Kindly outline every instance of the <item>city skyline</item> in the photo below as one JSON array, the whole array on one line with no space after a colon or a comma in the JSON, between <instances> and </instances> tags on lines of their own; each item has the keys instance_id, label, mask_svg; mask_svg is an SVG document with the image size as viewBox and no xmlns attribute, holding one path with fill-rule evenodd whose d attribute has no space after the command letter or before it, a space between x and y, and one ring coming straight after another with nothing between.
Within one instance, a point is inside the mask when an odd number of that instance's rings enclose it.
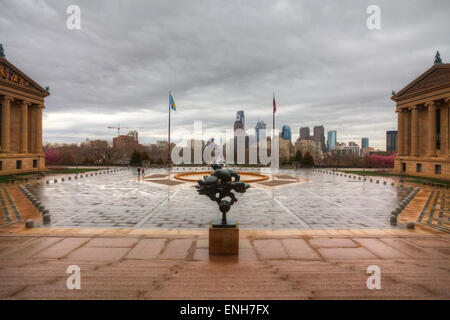
<instances>
[{"instance_id":1,"label":"city skyline","mask_svg":"<svg viewBox=\"0 0 450 320\"><path fill-rule=\"evenodd\" d=\"M80 30L68 30L65 23L68 1L21 2L6 0L0 5L5 17L0 22L0 38L5 50L7 59L44 86L49 86L51 94L47 102L43 122L43 138L45 142L80 142L87 138L112 140L115 135L107 127L118 123L132 127L145 127L139 133L141 141L149 143L166 138L167 98L170 89L177 102L177 111L172 114L172 127L190 127L195 120L202 120L207 127L223 129L228 128L236 110L246 110L247 124L254 126L258 118L265 121L270 129L272 109L272 95L274 91L278 106L276 117L277 128L281 130L283 123L293 128L293 141L298 137L298 127L317 124L337 130L341 141L357 141L363 136L369 137L373 148L385 149L385 132L397 129L394 114L395 105L390 99L392 90L399 90L433 64L434 53L439 49L443 62L449 61L450 45L442 40L450 37L450 29L435 27L445 24L450 11L445 1L438 1L432 7L417 1L408 4L411 10L404 11L404 4L380 1L382 25L380 30L367 30L367 4L358 2L339 4L330 1L320 4L292 1L262 2L257 5L232 3L217 7L214 2L201 5L159 2L134 4L78 1L82 15ZM165 17L169 14L178 21L172 25ZM204 34L196 32L207 28L208 32ZM425 14L429 19L420 19Z\"/></svg>"}]
</instances>

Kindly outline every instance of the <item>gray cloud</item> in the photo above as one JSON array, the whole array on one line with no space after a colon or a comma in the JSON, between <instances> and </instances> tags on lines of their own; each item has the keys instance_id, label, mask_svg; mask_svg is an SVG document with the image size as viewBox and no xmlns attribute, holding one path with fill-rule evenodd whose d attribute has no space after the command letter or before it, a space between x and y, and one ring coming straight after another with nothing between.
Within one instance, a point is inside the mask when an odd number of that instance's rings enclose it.
<instances>
[{"instance_id":1,"label":"gray cloud","mask_svg":"<svg viewBox=\"0 0 450 320\"><path fill-rule=\"evenodd\" d=\"M95 137L111 139L116 132L106 127L119 123L124 126L141 127L140 137L145 142L166 138L167 128L168 91L172 90L178 109L172 117L174 127L191 128L194 120L202 120L205 127L231 128L237 110L246 110L246 125L253 127L259 117L271 125L272 91L276 92L278 108L277 127L289 124L296 138L300 126L324 125L328 129L338 129L338 141L356 140L359 144L361 137L368 136L373 146L384 149L385 131L396 127L394 104L390 99L391 90L399 90L432 65L435 52L438 48L445 63L449 61L450 51L448 20L450 5L447 1L320 1L206 1L56 1L19 1L7 0L0 3L0 41L4 45L8 59L42 85L50 85L52 95L47 99L44 123L44 141L77 141ZM381 6L381 31L369 31L366 27L366 9L371 3ZM72 3L81 7L82 30L67 30L66 25L66 9Z\"/></svg>"}]
</instances>

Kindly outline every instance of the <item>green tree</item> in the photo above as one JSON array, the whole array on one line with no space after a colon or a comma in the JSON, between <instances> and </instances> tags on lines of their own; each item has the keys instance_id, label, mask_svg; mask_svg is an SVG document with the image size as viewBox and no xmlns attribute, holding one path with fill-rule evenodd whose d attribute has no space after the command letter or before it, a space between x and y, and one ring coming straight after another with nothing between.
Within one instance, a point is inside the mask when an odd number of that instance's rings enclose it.
<instances>
[{"instance_id":1,"label":"green tree","mask_svg":"<svg viewBox=\"0 0 450 320\"><path fill-rule=\"evenodd\" d=\"M140 166L142 163L141 154L136 150L134 150L131 156L130 163L132 165Z\"/></svg>"},{"instance_id":2,"label":"green tree","mask_svg":"<svg viewBox=\"0 0 450 320\"><path fill-rule=\"evenodd\" d=\"M313 167L314 165L314 159L310 153L308 152L306 152L306 153L302 159L301 164L305 167Z\"/></svg>"},{"instance_id":3,"label":"green tree","mask_svg":"<svg viewBox=\"0 0 450 320\"><path fill-rule=\"evenodd\" d=\"M67 165L71 165L75 164L75 157L71 150L66 149L61 152L60 163L61 164Z\"/></svg>"},{"instance_id":4,"label":"green tree","mask_svg":"<svg viewBox=\"0 0 450 320\"><path fill-rule=\"evenodd\" d=\"M296 155L295 153L294 161L300 163L302 162L302 154L300 150L297 150Z\"/></svg>"},{"instance_id":5,"label":"green tree","mask_svg":"<svg viewBox=\"0 0 450 320\"><path fill-rule=\"evenodd\" d=\"M141 160L150 160L150 159L149 155L147 151L145 151L141 153Z\"/></svg>"},{"instance_id":6,"label":"green tree","mask_svg":"<svg viewBox=\"0 0 450 320\"><path fill-rule=\"evenodd\" d=\"M90 158L87 156L83 159L82 164L87 165L93 165L94 163L94 161Z\"/></svg>"}]
</instances>

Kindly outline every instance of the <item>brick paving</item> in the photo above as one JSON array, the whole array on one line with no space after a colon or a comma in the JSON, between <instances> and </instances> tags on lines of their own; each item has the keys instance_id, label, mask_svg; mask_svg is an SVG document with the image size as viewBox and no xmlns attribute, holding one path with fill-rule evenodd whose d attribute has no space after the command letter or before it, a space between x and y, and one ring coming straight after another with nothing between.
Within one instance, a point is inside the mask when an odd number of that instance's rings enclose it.
<instances>
[{"instance_id":1,"label":"brick paving","mask_svg":"<svg viewBox=\"0 0 450 320\"><path fill-rule=\"evenodd\" d=\"M414 232L400 236L380 235L343 237L315 236L266 238L264 233L254 233L241 236L240 256L208 256L208 240L201 235L177 237L162 233L149 236L73 236L1 235L0 243L0 299L381 299L450 299L450 236L443 234L426 234ZM78 265L81 270L81 290L70 290L65 286L68 275L65 270L71 265ZM369 265L378 265L381 271L381 290L367 290L366 282L369 275L366 270Z\"/></svg>"}]
</instances>

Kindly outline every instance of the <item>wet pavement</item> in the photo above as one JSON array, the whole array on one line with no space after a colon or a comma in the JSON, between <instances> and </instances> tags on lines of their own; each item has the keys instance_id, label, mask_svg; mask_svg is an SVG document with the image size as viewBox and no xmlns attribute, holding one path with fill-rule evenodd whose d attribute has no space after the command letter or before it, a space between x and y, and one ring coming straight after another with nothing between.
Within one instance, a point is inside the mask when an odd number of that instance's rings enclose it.
<instances>
[{"instance_id":1,"label":"wet pavement","mask_svg":"<svg viewBox=\"0 0 450 320\"><path fill-rule=\"evenodd\" d=\"M198 195L192 183L184 183L172 186L138 179L134 170L101 175L61 181L32 186L28 188L50 211L52 218L51 227L121 227L138 228L193 229L209 227L210 221L220 217L218 206L206 197ZM238 202L232 206L228 216L238 221L240 228L250 229L354 229L387 228L405 228L402 224L394 227L389 224L389 214L408 193L407 189L391 185L391 180L387 178L378 183L341 176L321 173L310 170L279 170L278 174L299 177L302 182L288 184L272 188L256 183L244 194L237 194ZM145 175L163 174L168 172L160 169L147 169Z\"/></svg>"}]
</instances>

